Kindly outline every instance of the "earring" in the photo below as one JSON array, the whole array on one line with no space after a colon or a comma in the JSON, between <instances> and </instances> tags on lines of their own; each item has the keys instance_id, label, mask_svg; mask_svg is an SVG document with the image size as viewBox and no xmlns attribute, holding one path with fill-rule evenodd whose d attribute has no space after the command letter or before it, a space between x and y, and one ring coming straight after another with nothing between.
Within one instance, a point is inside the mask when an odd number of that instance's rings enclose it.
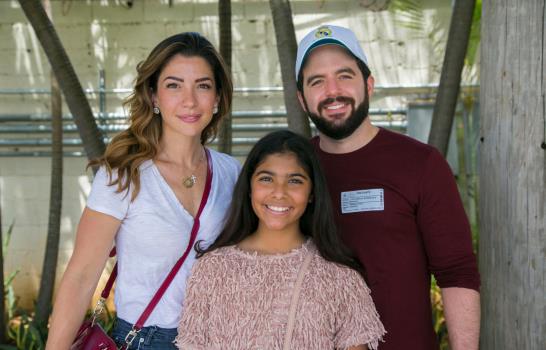
<instances>
[{"instance_id":1,"label":"earring","mask_svg":"<svg viewBox=\"0 0 546 350\"><path fill-rule=\"evenodd\" d=\"M213 114L219 113L218 112L218 107L216 104L213 109Z\"/></svg>"},{"instance_id":2,"label":"earring","mask_svg":"<svg viewBox=\"0 0 546 350\"><path fill-rule=\"evenodd\" d=\"M160 111L158 107L156 106L154 106L153 109L153 113L157 115L161 114L160 113Z\"/></svg>"}]
</instances>

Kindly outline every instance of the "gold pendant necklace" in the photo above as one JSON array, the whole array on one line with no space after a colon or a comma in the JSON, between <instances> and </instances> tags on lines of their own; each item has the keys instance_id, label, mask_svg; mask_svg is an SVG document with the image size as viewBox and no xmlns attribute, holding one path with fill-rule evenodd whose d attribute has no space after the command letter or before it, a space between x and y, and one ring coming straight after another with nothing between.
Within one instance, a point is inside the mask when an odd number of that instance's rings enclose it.
<instances>
[{"instance_id":1,"label":"gold pendant necklace","mask_svg":"<svg viewBox=\"0 0 546 350\"><path fill-rule=\"evenodd\" d=\"M203 153L198 161L197 165L190 176L183 178L182 183L184 187L188 189L193 187L197 181L197 176L193 173L197 172L201 164L205 158L205 151L203 148Z\"/></svg>"},{"instance_id":2,"label":"gold pendant necklace","mask_svg":"<svg viewBox=\"0 0 546 350\"><path fill-rule=\"evenodd\" d=\"M183 185L187 188L191 188L197 182L197 178L196 176L192 174L183 180Z\"/></svg>"}]
</instances>

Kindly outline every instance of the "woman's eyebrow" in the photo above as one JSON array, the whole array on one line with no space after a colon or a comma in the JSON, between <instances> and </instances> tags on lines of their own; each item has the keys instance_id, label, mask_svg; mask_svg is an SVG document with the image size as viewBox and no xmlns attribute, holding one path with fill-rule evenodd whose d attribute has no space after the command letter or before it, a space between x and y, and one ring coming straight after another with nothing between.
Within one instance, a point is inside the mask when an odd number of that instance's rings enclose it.
<instances>
[{"instance_id":1,"label":"woman's eyebrow","mask_svg":"<svg viewBox=\"0 0 546 350\"><path fill-rule=\"evenodd\" d=\"M164 78L163 81L171 79L172 80L178 81L180 82L184 82L184 80L185 79L174 76L168 76ZM199 78L195 80L195 82L212 81L212 80L210 77L206 76L205 77Z\"/></svg>"}]
</instances>

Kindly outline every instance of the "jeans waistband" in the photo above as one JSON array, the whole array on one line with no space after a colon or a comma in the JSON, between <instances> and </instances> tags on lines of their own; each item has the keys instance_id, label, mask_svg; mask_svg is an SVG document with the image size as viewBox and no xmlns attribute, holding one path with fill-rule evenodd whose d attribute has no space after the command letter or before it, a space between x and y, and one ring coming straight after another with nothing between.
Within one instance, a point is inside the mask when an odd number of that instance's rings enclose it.
<instances>
[{"instance_id":1,"label":"jeans waistband","mask_svg":"<svg viewBox=\"0 0 546 350\"><path fill-rule=\"evenodd\" d=\"M148 326L142 328L134 340L131 348L138 348L138 345L151 346L155 344L159 345L162 344L175 346L172 343L176 337L177 333L177 328L163 328L156 326ZM122 319L118 318L114 327L113 336L117 343L118 342L125 343L124 339L131 330L134 325ZM162 348L161 345L156 348Z\"/></svg>"}]
</instances>

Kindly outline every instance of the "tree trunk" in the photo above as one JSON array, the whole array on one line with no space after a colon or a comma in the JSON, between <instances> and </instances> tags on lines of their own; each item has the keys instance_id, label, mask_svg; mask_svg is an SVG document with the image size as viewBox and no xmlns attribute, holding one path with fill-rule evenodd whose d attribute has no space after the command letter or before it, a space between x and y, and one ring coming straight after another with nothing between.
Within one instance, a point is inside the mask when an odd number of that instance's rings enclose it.
<instances>
[{"instance_id":1,"label":"tree trunk","mask_svg":"<svg viewBox=\"0 0 546 350\"><path fill-rule=\"evenodd\" d=\"M482 21L481 74L481 99L480 200L480 241L479 260L482 279L482 304L481 349L544 349L546 342L545 254L546 228L546 0L484 0Z\"/></svg>"},{"instance_id":2,"label":"tree trunk","mask_svg":"<svg viewBox=\"0 0 546 350\"><path fill-rule=\"evenodd\" d=\"M309 121L297 98L297 91L295 73L295 66L297 51L297 43L290 4L288 0L269 0L272 13L280 65L283 84L284 98L286 108L288 124L289 129L302 135L307 137L311 136Z\"/></svg>"},{"instance_id":3,"label":"tree trunk","mask_svg":"<svg viewBox=\"0 0 546 350\"><path fill-rule=\"evenodd\" d=\"M40 0L18 0L21 6L45 52L65 97L66 102L72 114L82 140L84 148L89 159L98 158L104 154L105 146L102 135L96 124L94 117L79 80L57 34L53 25L45 12Z\"/></svg>"},{"instance_id":4,"label":"tree trunk","mask_svg":"<svg viewBox=\"0 0 546 350\"><path fill-rule=\"evenodd\" d=\"M34 325L46 335L49 316L51 308L57 265L60 234L60 227L62 203L63 157L63 143L62 98L58 83L53 72L51 72L51 114L52 144L51 167L50 196L49 220L46 244L38 297L35 309ZM52 13L50 0L43 0L45 10L52 22Z\"/></svg>"},{"instance_id":5,"label":"tree trunk","mask_svg":"<svg viewBox=\"0 0 546 350\"><path fill-rule=\"evenodd\" d=\"M218 6L219 18L220 48L220 53L231 71L232 51L231 15L231 0L219 0ZM232 150L232 124L231 111L224 118L220 126L219 135L219 150L224 153L231 154Z\"/></svg>"},{"instance_id":6,"label":"tree trunk","mask_svg":"<svg viewBox=\"0 0 546 350\"><path fill-rule=\"evenodd\" d=\"M435 103L428 143L434 146L445 156L447 153L449 138L452 127L455 110L458 98L461 79L461 74L468 45L474 9L476 0L455 0L451 20L450 27L440 81Z\"/></svg>"},{"instance_id":7,"label":"tree trunk","mask_svg":"<svg viewBox=\"0 0 546 350\"><path fill-rule=\"evenodd\" d=\"M0 292L0 344L4 344L6 341L6 314L5 310L6 298L5 300L6 295L4 285L4 265L3 244L4 240L2 226L2 214L1 201L0 204L0 287L1 285Z\"/></svg>"},{"instance_id":8,"label":"tree trunk","mask_svg":"<svg viewBox=\"0 0 546 350\"><path fill-rule=\"evenodd\" d=\"M52 73L51 82L52 139L52 165L51 172L50 195L49 220L44 259L34 322L42 330L47 328L48 321L51 308L53 292L55 284L60 235L60 229L62 202L63 164L62 105L61 92L54 75Z\"/></svg>"}]
</instances>

